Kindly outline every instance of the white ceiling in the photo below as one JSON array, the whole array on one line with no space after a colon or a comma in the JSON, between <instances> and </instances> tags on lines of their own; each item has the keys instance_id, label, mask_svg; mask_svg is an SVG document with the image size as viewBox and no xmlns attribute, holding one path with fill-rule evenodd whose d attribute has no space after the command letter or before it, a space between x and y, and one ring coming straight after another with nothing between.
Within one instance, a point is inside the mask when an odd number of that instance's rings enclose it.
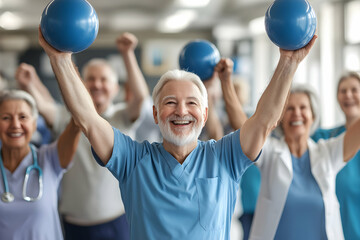
<instances>
[{"instance_id":1,"label":"white ceiling","mask_svg":"<svg viewBox=\"0 0 360 240\"><path fill-rule=\"evenodd\" d=\"M152 26L154 26L162 19L180 9L188 9L190 8L180 6L177 0L88 0L95 9L100 19L100 27L112 29L122 29L126 28L130 30L134 29L146 29L150 30ZM210 0L209 5L194 9L198 14L197 19L193 21L191 28L202 28L209 27L217 23L227 19L234 19L247 21L254 16L263 15L267 7L272 2L269 0ZM46 5L51 1L48 0L0 0L0 14L9 11L21 17L22 21L23 29L30 30L37 29L40 19L41 14Z\"/></svg>"},{"instance_id":2,"label":"white ceiling","mask_svg":"<svg viewBox=\"0 0 360 240\"><path fill-rule=\"evenodd\" d=\"M124 31L134 32L138 35L161 35L157 28L158 24L164 19L179 10L189 10L189 7L180 6L179 0L88 0L95 9L98 15L100 24L100 30L98 38L103 38L109 34ZM246 26L252 19L264 16L267 8L272 2L272 0L211 0L207 6L193 9L197 13L196 18L192 20L189 26L185 29L178 33L167 34L167 36L176 37L180 34L184 35L189 34L207 34L211 36L213 28L220 25L227 25ZM2 42L9 38L8 42L15 42L11 38L18 37L29 38L36 42L37 30L43 9L51 0L0 0L0 50ZM17 16L21 28L14 30L7 30L1 27L4 22L9 18L9 13ZM311 3L315 2L317 3L325 0L311 0ZM191 0L194 2L199 0ZM12 23L16 22L13 19Z\"/></svg>"}]
</instances>

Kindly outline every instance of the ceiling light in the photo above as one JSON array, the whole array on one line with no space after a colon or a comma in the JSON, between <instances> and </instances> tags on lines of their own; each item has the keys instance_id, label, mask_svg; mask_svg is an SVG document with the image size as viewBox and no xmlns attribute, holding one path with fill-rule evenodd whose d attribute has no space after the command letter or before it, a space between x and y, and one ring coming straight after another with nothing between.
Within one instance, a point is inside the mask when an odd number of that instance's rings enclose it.
<instances>
[{"instance_id":1,"label":"ceiling light","mask_svg":"<svg viewBox=\"0 0 360 240\"><path fill-rule=\"evenodd\" d=\"M210 0L179 0L177 1L180 6L183 7L196 8L203 7L207 6L210 2Z\"/></svg>"},{"instance_id":2,"label":"ceiling light","mask_svg":"<svg viewBox=\"0 0 360 240\"><path fill-rule=\"evenodd\" d=\"M22 22L21 18L17 15L7 11L8 12L4 12L0 17L0 27L1 27L7 30L14 30L18 29L22 27Z\"/></svg>"},{"instance_id":3,"label":"ceiling light","mask_svg":"<svg viewBox=\"0 0 360 240\"><path fill-rule=\"evenodd\" d=\"M197 15L196 11L190 10L179 10L179 11L161 21L157 27L158 31L162 32L171 33L179 32L189 26L191 22L195 19Z\"/></svg>"},{"instance_id":4,"label":"ceiling light","mask_svg":"<svg viewBox=\"0 0 360 240\"><path fill-rule=\"evenodd\" d=\"M146 13L134 11L128 11L124 12L121 12L117 13L110 17L109 22L108 20L109 27L110 27L115 30L131 29L138 30L142 30L150 28L153 24L154 21L152 17Z\"/></svg>"},{"instance_id":5,"label":"ceiling light","mask_svg":"<svg viewBox=\"0 0 360 240\"><path fill-rule=\"evenodd\" d=\"M214 27L212 32L215 38L217 39L232 40L239 39L243 37L248 35L247 30L248 29L244 28L241 24L228 23L224 23L226 24L220 24Z\"/></svg>"}]
</instances>

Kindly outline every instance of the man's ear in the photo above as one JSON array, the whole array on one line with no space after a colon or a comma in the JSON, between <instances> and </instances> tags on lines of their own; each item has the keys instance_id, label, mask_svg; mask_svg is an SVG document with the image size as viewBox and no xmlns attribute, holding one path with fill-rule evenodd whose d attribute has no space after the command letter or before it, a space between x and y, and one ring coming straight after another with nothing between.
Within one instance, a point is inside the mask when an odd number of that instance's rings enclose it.
<instances>
[{"instance_id":1,"label":"man's ear","mask_svg":"<svg viewBox=\"0 0 360 240\"><path fill-rule=\"evenodd\" d=\"M157 115L157 110L155 106L153 104L153 117L156 124L158 124L158 116L157 118L158 113Z\"/></svg>"},{"instance_id":2,"label":"man's ear","mask_svg":"<svg viewBox=\"0 0 360 240\"><path fill-rule=\"evenodd\" d=\"M203 115L204 120L203 127L204 127L208 118L208 107L206 107L204 112Z\"/></svg>"}]
</instances>

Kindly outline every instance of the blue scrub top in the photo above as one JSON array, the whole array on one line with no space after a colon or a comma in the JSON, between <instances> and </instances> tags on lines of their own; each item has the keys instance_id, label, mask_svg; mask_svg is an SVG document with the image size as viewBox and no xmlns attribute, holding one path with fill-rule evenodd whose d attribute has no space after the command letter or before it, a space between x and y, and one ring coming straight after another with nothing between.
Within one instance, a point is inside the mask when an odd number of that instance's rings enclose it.
<instances>
[{"instance_id":1,"label":"blue scrub top","mask_svg":"<svg viewBox=\"0 0 360 240\"><path fill-rule=\"evenodd\" d=\"M360 239L360 174L360 150L346 165L337 175L336 180L336 194L339 201L342 224L343 229L344 233L345 239ZM326 139L338 136L346 130L345 126L341 126L331 129L317 129L317 130L312 137L316 142L320 139Z\"/></svg>"},{"instance_id":2,"label":"blue scrub top","mask_svg":"<svg viewBox=\"0 0 360 240\"><path fill-rule=\"evenodd\" d=\"M309 151L306 151L302 156L298 158L292 155L293 178L289 189L286 201L278 227L274 240L287 240L289 239L294 240L325 240L327 239L325 227L325 209L321 191L316 181L311 172Z\"/></svg>"},{"instance_id":3,"label":"blue scrub top","mask_svg":"<svg viewBox=\"0 0 360 240\"><path fill-rule=\"evenodd\" d=\"M230 239L230 226L240 180L243 173L253 162L246 157L242 151L240 143L239 130L226 136L218 141L211 140L206 142L198 141L197 147L188 155L183 164L179 164L175 158L163 148L161 143L150 143L146 141L142 143L135 142L115 128L114 144L112 156L106 166L118 180L129 224L132 239L192 239L196 240L203 239L209 240ZM97 155L93 152L95 159L100 163Z\"/></svg>"}]
</instances>

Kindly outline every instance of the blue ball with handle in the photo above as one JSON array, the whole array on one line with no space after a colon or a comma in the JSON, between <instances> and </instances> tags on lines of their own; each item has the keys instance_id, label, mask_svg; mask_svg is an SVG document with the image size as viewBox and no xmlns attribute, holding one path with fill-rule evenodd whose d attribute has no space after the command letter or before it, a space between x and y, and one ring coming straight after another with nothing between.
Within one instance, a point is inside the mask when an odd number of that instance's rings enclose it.
<instances>
[{"instance_id":1,"label":"blue ball with handle","mask_svg":"<svg viewBox=\"0 0 360 240\"><path fill-rule=\"evenodd\" d=\"M220 54L217 48L210 42L206 40L202 40L198 39L190 42L185 45L181 51L179 57L179 63L180 69L195 73L199 76L202 81L210 79L213 74L215 65L220 61Z\"/></svg>"},{"instance_id":2,"label":"blue ball with handle","mask_svg":"<svg viewBox=\"0 0 360 240\"><path fill-rule=\"evenodd\" d=\"M40 25L41 31L45 39L48 43L59 51L77 53L75 52L80 52L88 48L93 43L97 36L99 27L99 21L96 12L89 2L85 0L52 0L45 8L42 14Z\"/></svg>"},{"instance_id":3,"label":"blue ball with handle","mask_svg":"<svg viewBox=\"0 0 360 240\"><path fill-rule=\"evenodd\" d=\"M310 3L306 0L275 0L268 8L265 15L265 27L267 35L273 43L283 49L290 50L294 50L299 49L307 45L314 35L317 27L317 20L316 15Z\"/></svg>"}]
</instances>

